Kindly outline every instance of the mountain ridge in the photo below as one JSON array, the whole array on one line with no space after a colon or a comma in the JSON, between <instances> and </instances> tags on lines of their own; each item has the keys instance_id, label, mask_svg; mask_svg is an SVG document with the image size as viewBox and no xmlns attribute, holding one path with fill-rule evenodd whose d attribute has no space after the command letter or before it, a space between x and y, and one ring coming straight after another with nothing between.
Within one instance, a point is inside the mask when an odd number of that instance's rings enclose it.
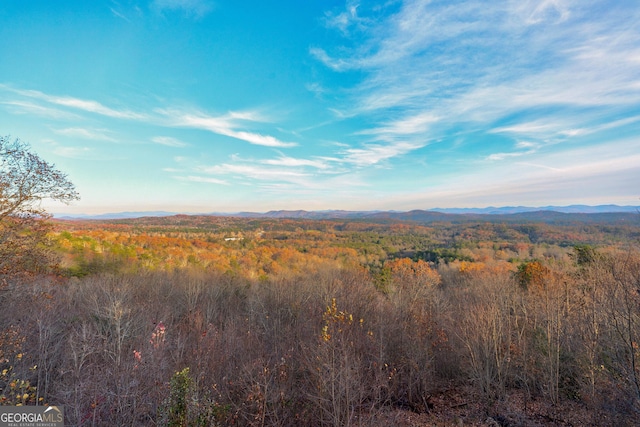
<instances>
[{"instance_id":1,"label":"mountain ridge","mask_svg":"<svg viewBox=\"0 0 640 427\"><path fill-rule=\"evenodd\" d=\"M568 214L598 214L621 213L640 213L640 206L622 206L610 204L606 205L580 205L535 207L517 206L474 208L447 208L417 209L406 211L384 210L357 211L341 210L319 210L315 211L299 210L273 210L266 212L247 212L225 213L218 212L206 213L192 213L161 211L117 212L94 215L82 214L53 214L55 219L84 220L108 220L185 215L223 216L253 218L287 218L310 219L387 219L424 220L426 216L434 219L440 215L453 217L457 215L470 216L483 216L487 215L498 216L531 214L537 212L550 212Z\"/></svg>"}]
</instances>

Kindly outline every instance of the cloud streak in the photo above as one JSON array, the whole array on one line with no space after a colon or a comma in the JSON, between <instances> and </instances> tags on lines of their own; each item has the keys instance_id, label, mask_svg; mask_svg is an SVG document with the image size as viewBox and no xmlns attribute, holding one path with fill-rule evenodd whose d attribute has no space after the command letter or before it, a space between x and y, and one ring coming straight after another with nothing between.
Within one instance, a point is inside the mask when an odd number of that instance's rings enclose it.
<instances>
[{"instance_id":1,"label":"cloud streak","mask_svg":"<svg viewBox=\"0 0 640 427\"><path fill-rule=\"evenodd\" d=\"M156 136L151 138L151 141L157 144L158 144L171 147L175 147L180 148L188 146L188 144L176 138L164 136Z\"/></svg>"},{"instance_id":2,"label":"cloud streak","mask_svg":"<svg viewBox=\"0 0 640 427\"><path fill-rule=\"evenodd\" d=\"M54 148L53 152L57 155L62 157L74 159L93 159L93 152L90 148L86 147L77 147L63 146L59 146Z\"/></svg>"},{"instance_id":3,"label":"cloud streak","mask_svg":"<svg viewBox=\"0 0 640 427\"><path fill-rule=\"evenodd\" d=\"M54 129L54 133L68 137L75 138L92 140L103 141L108 141L112 142L116 140L108 135L108 131L104 129L94 129L78 128L72 128Z\"/></svg>"},{"instance_id":4,"label":"cloud streak","mask_svg":"<svg viewBox=\"0 0 640 427\"><path fill-rule=\"evenodd\" d=\"M561 157L556 154L534 154L531 161L519 161L503 164L499 167L491 166L492 173L487 174L470 171L447 183L426 187L422 191L400 193L393 198L388 208L402 209L415 207L417 202L423 206L440 207L514 205L543 206L551 204L565 205L574 203L597 204L610 203L612 196L621 200L625 197L629 204L637 204L637 194L630 196L628 189L630 183L640 180L640 155L638 150L640 141L632 140L615 141L608 147L597 146L580 149L567 150Z\"/></svg>"},{"instance_id":5,"label":"cloud streak","mask_svg":"<svg viewBox=\"0 0 640 427\"><path fill-rule=\"evenodd\" d=\"M338 72L361 71L365 76L353 89L342 110L346 116L373 117L393 117L386 126L374 127L363 132L394 140L420 130L435 138L447 134L455 127L483 126L488 123L511 119L511 125L498 128L517 139L535 136L542 140L554 137L567 138L578 136L593 123L611 120L612 112L630 110L640 103L640 31L635 23L640 17L639 9L618 5L614 7L603 1L578 2L558 0L492 3L473 0L453 4L423 0L406 0L396 13L375 20L373 13L365 20L358 9L359 25L367 25L366 37L351 35L342 30L351 14L349 4L344 13L333 16L344 18L344 26L332 21L328 26L339 28L346 38L345 45L331 50L315 47L309 53L329 68ZM435 119L422 129L412 129L412 121L420 117ZM570 125L558 126L563 121Z\"/></svg>"},{"instance_id":6,"label":"cloud streak","mask_svg":"<svg viewBox=\"0 0 640 427\"><path fill-rule=\"evenodd\" d=\"M293 147L297 145L295 142L284 142L272 136L238 129L241 122L261 122L265 119L257 115L247 112L233 112L220 116L214 116L208 115L198 112L187 112L176 110L157 110L161 115L165 117L166 122L173 127L182 127L206 130L221 135L244 141L256 145L281 148Z\"/></svg>"},{"instance_id":7,"label":"cloud streak","mask_svg":"<svg viewBox=\"0 0 640 427\"><path fill-rule=\"evenodd\" d=\"M48 118L52 119L65 120L80 119L78 115L55 108L40 105L32 102L21 100L13 100L9 101L2 101L0 104L6 105L11 112L15 114L25 114ZM2 88L1 84L0 88Z\"/></svg>"},{"instance_id":8,"label":"cloud streak","mask_svg":"<svg viewBox=\"0 0 640 427\"><path fill-rule=\"evenodd\" d=\"M35 90L24 90L16 89L0 84L0 89L29 100L30 101L19 100L5 101L1 103L14 108L20 108L19 112L33 113L49 117L62 119L79 118L63 111L54 109L47 105L40 105L33 101L38 101L63 107L82 112L95 114L109 118L153 124L168 127L201 129L256 145L277 148L297 147L298 143L282 141L271 135L245 130L245 126L258 123L263 124L268 121L258 113L247 111L231 111L226 114L217 116L208 115L197 111L188 111L173 109L156 108L153 113L141 113L126 109L114 109L96 101L64 96L51 95ZM85 137L91 139L97 139L94 132L93 136L88 130L81 131L77 128L68 128L68 136ZM159 144L177 146L183 146L181 141L176 140L165 137L155 137L152 141Z\"/></svg>"},{"instance_id":9,"label":"cloud streak","mask_svg":"<svg viewBox=\"0 0 640 427\"><path fill-rule=\"evenodd\" d=\"M189 175L190 176L175 176L175 179L183 181L202 183L221 185L230 185L227 181L209 177Z\"/></svg>"},{"instance_id":10,"label":"cloud streak","mask_svg":"<svg viewBox=\"0 0 640 427\"><path fill-rule=\"evenodd\" d=\"M19 90L13 89L11 91L24 97L44 101L48 103L69 108L97 114L113 118L133 120L146 120L148 116L125 109L119 110L108 107L96 101L63 96L57 96L49 95L39 91L33 90Z\"/></svg>"},{"instance_id":11,"label":"cloud streak","mask_svg":"<svg viewBox=\"0 0 640 427\"><path fill-rule=\"evenodd\" d=\"M368 144L361 148L350 148L343 151L343 156L342 161L348 163L363 167L366 166L372 166L389 159L403 155L420 148L425 145L407 142L399 142L385 145L377 144Z\"/></svg>"},{"instance_id":12,"label":"cloud streak","mask_svg":"<svg viewBox=\"0 0 640 427\"><path fill-rule=\"evenodd\" d=\"M254 165L244 164L232 164L226 163L224 164L199 168L200 172L215 175L230 175L248 178L255 180L281 181L296 182L300 182L300 178L308 177L310 175L304 172L279 168L262 167Z\"/></svg>"},{"instance_id":13,"label":"cloud streak","mask_svg":"<svg viewBox=\"0 0 640 427\"><path fill-rule=\"evenodd\" d=\"M279 6L255 9L226 4L220 15L214 14L214 0L147 0L146 6L113 2L101 11L108 28L116 27L100 45L115 47L97 62L91 55L76 56L78 63L57 63L78 54L51 33L50 72L19 74L14 67L3 74L10 81L33 82L20 86L0 82L0 115L12 128L46 152L68 158L97 160L106 168L106 154L121 156L108 166L122 182L161 178L144 184L166 198L226 201L247 200L319 204L329 200L337 207L385 203L389 209L422 208L457 201L462 205L541 199L547 194L587 197L590 190L619 195L624 184L632 194L640 145L632 141L640 131L640 9L629 3L600 0L509 0L491 3L484 0L395 0L381 3L346 0L338 7L295 3L286 13L309 21L271 20L267 17L287 18ZM14 38L12 62L25 60L22 51L37 51L37 38ZM87 182L104 185L92 176L91 163L66 161ZM123 57L142 58L111 74ZM117 88L118 94L93 95L102 88ZM258 44L258 38L271 36L274 43ZM71 79L75 66L86 78ZM45 142L51 134L62 143L58 145ZM225 19L238 19L230 25L218 26ZM95 45L79 43L87 52ZM147 50L154 46L164 46L159 52ZM294 30L300 38L287 40ZM123 187L122 193L140 191ZM255 29L242 27L255 21ZM177 61L166 67L168 57ZM220 64L223 52L229 60ZM255 70L246 64L260 64Z\"/></svg>"},{"instance_id":14,"label":"cloud streak","mask_svg":"<svg viewBox=\"0 0 640 427\"><path fill-rule=\"evenodd\" d=\"M312 167L320 170L324 170L330 167L326 161L318 160L304 159L289 157L283 155L275 159L266 159L259 162L266 165L278 166L291 167Z\"/></svg>"}]
</instances>

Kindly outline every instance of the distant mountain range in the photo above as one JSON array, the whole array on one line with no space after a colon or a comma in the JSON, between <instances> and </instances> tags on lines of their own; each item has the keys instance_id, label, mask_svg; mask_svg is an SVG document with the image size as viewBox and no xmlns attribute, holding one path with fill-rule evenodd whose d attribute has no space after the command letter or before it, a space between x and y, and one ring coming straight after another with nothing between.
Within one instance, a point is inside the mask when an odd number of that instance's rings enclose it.
<instances>
[{"instance_id":1,"label":"distant mountain range","mask_svg":"<svg viewBox=\"0 0 640 427\"><path fill-rule=\"evenodd\" d=\"M128 212L108 213L95 215L85 214L53 214L54 218L59 219L65 219L70 220L74 219L89 220L101 220L124 219L147 217L155 217L172 216L180 214L176 212L158 211L140 211L136 212Z\"/></svg>"},{"instance_id":2,"label":"distant mountain range","mask_svg":"<svg viewBox=\"0 0 640 427\"><path fill-rule=\"evenodd\" d=\"M436 208L430 210L438 212L460 214L491 214L495 215L542 211L548 211L566 213L602 213L635 212L640 212L640 206L621 206L608 204L610 205L599 205L595 206L583 205L557 206L533 207L518 206L516 207L498 207L476 208L454 208L442 209Z\"/></svg>"},{"instance_id":3,"label":"distant mountain range","mask_svg":"<svg viewBox=\"0 0 640 427\"><path fill-rule=\"evenodd\" d=\"M441 221L452 221L457 216L462 216L468 219L481 219L485 216L516 216L512 219L539 220L554 218L559 219L565 216L557 214L601 214L624 213L640 213L640 206L600 205L596 206L580 205L564 206L527 207L523 206L509 207L463 208L436 208L428 210L414 210L405 212L395 211L356 211L334 210L311 211L299 210L281 210L262 213L255 212L192 214L197 215L229 216L251 218L288 218L311 219L344 219L403 220L424 222ZM161 211L145 211L141 212L129 212L109 213L97 215L71 214L53 214L56 219L68 219L106 220L171 216L185 213Z\"/></svg>"}]
</instances>

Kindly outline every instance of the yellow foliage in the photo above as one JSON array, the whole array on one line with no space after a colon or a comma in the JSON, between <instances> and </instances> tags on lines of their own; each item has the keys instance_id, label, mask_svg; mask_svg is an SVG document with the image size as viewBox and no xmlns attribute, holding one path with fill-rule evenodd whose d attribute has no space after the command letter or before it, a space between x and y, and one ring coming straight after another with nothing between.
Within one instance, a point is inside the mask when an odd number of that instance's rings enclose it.
<instances>
[{"instance_id":1,"label":"yellow foliage","mask_svg":"<svg viewBox=\"0 0 640 427\"><path fill-rule=\"evenodd\" d=\"M462 261L460 262L459 271L461 273L471 273L483 271L485 268L485 263L481 262L474 262Z\"/></svg>"},{"instance_id":2,"label":"yellow foliage","mask_svg":"<svg viewBox=\"0 0 640 427\"><path fill-rule=\"evenodd\" d=\"M335 298L332 297L331 304L327 306L325 311L323 314L323 320L326 322L322 329L321 335L321 339L326 342L331 341L331 329L336 329L338 333L342 332L344 327L353 324L353 315L344 311L339 311L337 307L337 303ZM365 320L360 319L359 323L361 326Z\"/></svg>"}]
</instances>

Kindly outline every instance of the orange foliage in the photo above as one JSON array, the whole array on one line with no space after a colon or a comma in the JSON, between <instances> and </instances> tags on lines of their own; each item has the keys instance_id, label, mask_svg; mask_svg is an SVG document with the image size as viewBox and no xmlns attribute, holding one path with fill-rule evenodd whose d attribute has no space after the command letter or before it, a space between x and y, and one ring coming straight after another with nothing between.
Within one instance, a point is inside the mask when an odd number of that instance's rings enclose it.
<instances>
[{"instance_id":1,"label":"orange foliage","mask_svg":"<svg viewBox=\"0 0 640 427\"><path fill-rule=\"evenodd\" d=\"M469 274L479 272L481 272L485 270L485 263L483 262L475 262L461 261L459 265L459 272L462 273Z\"/></svg>"},{"instance_id":2,"label":"orange foliage","mask_svg":"<svg viewBox=\"0 0 640 427\"><path fill-rule=\"evenodd\" d=\"M434 285L440 283L440 275L430 267L428 263L422 260L414 261L408 258L403 258L390 261L385 264L389 269L394 280L402 282L430 285Z\"/></svg>"},{"instance_id":3,"label":"orange foliage","mask_svg":"<svg viewBox=\"0 0 640 427\"><path fill-rule=\"evenodd\" d=\"M538 261L531 261L521 265L518 269L517 276L519 282L522 287L526 289L544 289L548 278L550 274L550 270Z\"/></svg>"}]
</instances>

